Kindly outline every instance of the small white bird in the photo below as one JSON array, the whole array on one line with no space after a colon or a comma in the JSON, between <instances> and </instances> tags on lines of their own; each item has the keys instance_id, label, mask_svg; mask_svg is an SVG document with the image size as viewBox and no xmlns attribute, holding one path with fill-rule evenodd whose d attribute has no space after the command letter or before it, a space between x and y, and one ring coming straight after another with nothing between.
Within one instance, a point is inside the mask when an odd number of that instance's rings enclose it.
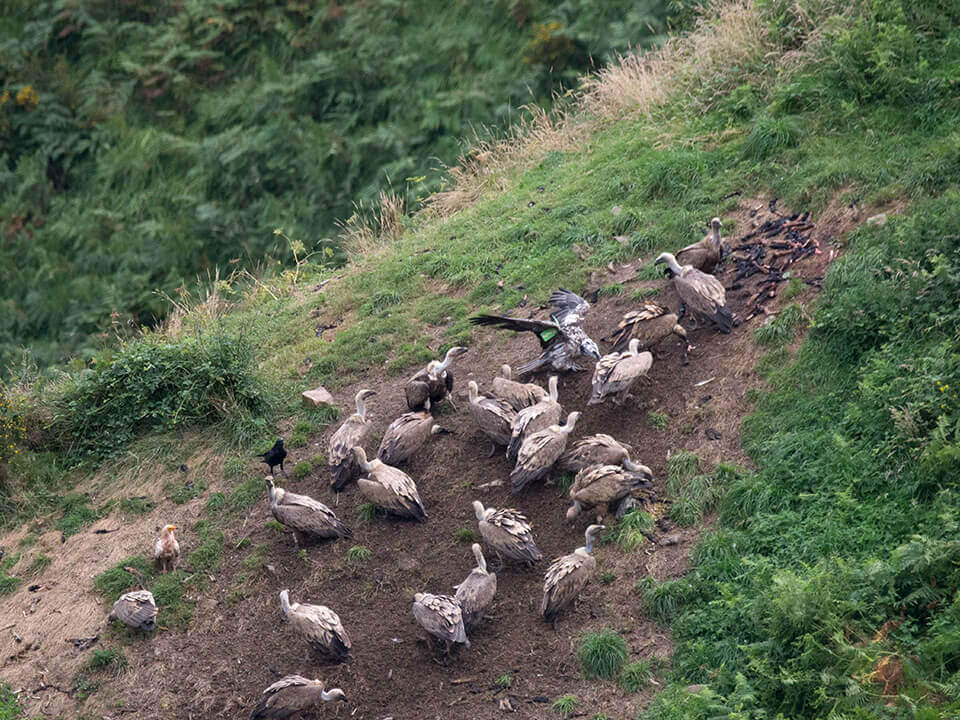
<instances>
[{"instance_id":1,"label":"small white bird","mask_svg":"<svg viewBox=\"0 0 960 720\"><path fill-rule=\"evenodd\" d=\"M155 543L154 554L154 559L158 564L161 573L175 570L180 556L180 547L173 531L177 529L175 525L169 524L164 527Z\"/></svg>"}]
</instances>

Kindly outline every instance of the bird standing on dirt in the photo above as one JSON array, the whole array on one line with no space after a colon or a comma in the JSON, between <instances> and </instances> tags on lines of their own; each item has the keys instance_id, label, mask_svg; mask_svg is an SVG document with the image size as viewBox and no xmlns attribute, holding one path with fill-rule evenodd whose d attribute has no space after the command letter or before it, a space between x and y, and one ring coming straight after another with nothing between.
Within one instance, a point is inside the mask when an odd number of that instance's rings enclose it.
<instances>
[{"instance_id":1,"label":"bird standing on dirt","mask_svg":"<svg viewBox=\"0 0 960 720\"><path fill-rule=\"evenodd\" d=\"M600 433L582 438L576 441L572 447L563 454L558 462L558 466L561 471L576 473L585 468L594 465L614 465L623 463L629 460L629 454L630 446L621 443L609 435Z\"/></svg>"},{"instance_id":2,"label":"bird standing on dirt","mask_svg":"<svg viewBox=\"0 0 960 720\"><path fill-rule=\"evenodd\" d=\"M596 560L592 554L595 538L606 527L602 525L591 525L586 529L585 536L586 542L585 546L577 548L574 552L556 559L550 566L545 574L544 592L540 612L541 616L547 621L554 622L558 614L578 596L596 571Z\"/></svg>"},{"instance_id":3,"label":"bird standing on dirt","mask_svg":"<svg viewBox=\"0 0 960 720\"><path fill-rule=\"evenodd\" d=\"M734 323L734 315L726 306L725 291L722 284L713 276L700 271L690 265L680 266L674 256L669 253L660 253L654 264L666 263L672 274L675 288L684 306L692 311L696 317L715 323L721 332L730 333Z\"/></svg>"},{"instance_id":4,"label":"bird standing on dirt","mask_svg":"<svg viewBox=\"0 0 960 720\"><path fill-rule=\"evenodd\" d=\"M454 382L454 377L449 367L454 359L467 352L467 348L457 346L449 349L446 353L443 361L433 360L410 379L405 388L405 394L408 408L415 411L423 409L428 400L435 405L448 397L453 390Z\"/></svg>"},{"instance_id":5,"label":"bird standing on dirt","mask_svg":"<svg viewBox=\"0 0 960 720\"><path fill-rule=\"evenodd\" d=\"M352 448L356 446L363 446L373 429L373 423L366 415L367 410L365 401L377 393L373 389L362 389L355 394L356 412L345 421L330 438L328 445L328 462L331 472L331 487L336 491L340 491L351 481L358 477L359 471Z\"/></svg>"},{"instance_id":6,"label":"bird standing on dirt","mask_svg":"<svg viewBox=\"0 0 960 720\"><path fill-rule=\"evenodd\" d=\"M714 217L710 223L710 232L699 241L685 247L676 254L677 261L682 265L690 265L705 273L713 273L723 256L723 251L721 235L722 222L719 217Z\"/></svg>"},{"instance_id":7,"label":"bird standing on dirt","mask_svg":"<svg viewBox=\"0 0 960 720\"><path fill-rule=\"evenodd\" d=\"M364 449L357 446L354 450L362 476L357 480L359 490L366 500L397 516L425 522L428 517L418 493L417 488L412 478L401 470L385 463L377 458L368 462Z\"/></svg>"},{"instance_id":8,"label":"bird standing on dirt","mask_svg":"<svg viewBox=\"0 0 960 720\"><path fill-rule=\"evenodd\" d=\"M478 523L478 527L483 540L496 554L501 561L503 557L531 565L541 560L543 556L533 539L531 526L527 518L517 510L509 508L498 509L490 507L485 508L481 502L474 500L472 504Z\"/></svg>"},{"instance_id":9,"label":"bird standing on dirt","mask_svg":"<svg viewBox=\"0 0 960 720\"><path fill-rule=\"evenodd\" d=\"M614 510L622 499L636 494L641 490L652 487L653 472L646 466L635 464L627 459L624 466L618 465L597 465L585 468L578 473L568 493L573 503L566 513L567 520L575 520L584 509L596 509L598 523L602 521L603 516Z\"/></svg>"},{"instance_id":10,"label":"bird standing on dirt","mask_svg":"<svg viewBox=\"0 0 960 720\"><path fill-rule=\"evenodd\" d=\"M288 675L265 689L259 702L251 714L251 720L286 720L319 703L337 700L346 702L347 698L344 692L337 687L325 692L323 682L318 679L311 680L299 675Z\"/></svg>"},{"instance_id":11,"label":"bird standing on dirt","mask_svg":"<svg viewBox=\"0 0 960 720\"><path fill-rule=\"evenodd\" d=\"M423 447L427 441L432 435L450 432L435 424L434 416L430 413L431 401L427 399L423 410L404 413L394 420L388 427L383 436L377 454L377 458L388 465L396 466L404 463Z\"/></svg>"},{"instance_id":12,"label":"bird standing on dirt","mask_svg":"<svg viewBox=\"0 0 960 720\"><path fill-rule=\"evenodd\" d=\"M687 338L686 332L675 313L670 313L667 308L651 302L645 302L639 310L630 311L624 315L616 330L605 339L613 339L614 344L610 352L621 352L627 349L632 339L638 339L640 349L651 350L671 334L675 334L686 342Z\"/></svg>"},{"instance_id":13,"label":"bird standing on dirt","mask_svg":"<svg viewBox=\"0 0 960 720\"><path fill-rule=\"evenodd\" d=\"M278 437L275 443L268 452L256 456L262 458L264 463L268 465L270 469L270 474L274 475L274 468L279 465L282 473L286 476L283 464L284 460L287 456L287 452L284 448L284 441L282 437Z\"/></svg>"},{"instance_id":14,"label":"bird standing on dirt","mask_svg":"<svg viewBox=\"0 0 960 720\"><path fill-rule=\"evenodd\" d=\"M154 554L154 560L158 564L161 574L170 571L175 570L180 556L180 547L173 531L177 529L175 525L168 524L164 527L155 543Z\"/></svg>"},{"instance_id":15,"label":"bird standing on dirt","mask_svg":"<svg viewBox=\"0 0 960 720\"><path fill-rule=\"evenodd\" d=\"M507 458L512 461L516 461L518 453L524 442L531 435L559 422L563 407L558 403L557 376L551 376L548 382L549 394L536 403L519 411L512 422L510 439L507 445Z\"/></svg>"},{"instance_id":16,"label":"bird standing on dirt","mask_svg":"<svg viewBox=\"0 0 960 720\"><path fill-rule=\"evenodd\" d=\"M458 643L470 647L470 642L467 638L460 604L454 597L424 593L418 593L414 595L413 612L416 621L433 637L440 641L445 650L445 654L449 654L453 646Z\"/></svg>"},{"instance_id":17,"label":"bird standing on dirt","mask_svg":"<svg viewBox=\"0 0 960 720\"><path fill-rule=\"evenodd\" d=\"M338 519L334 512L326 505L306 495L296 494L277 487L271 479L267 479L269 500L274 518L293 533L296 545L301 547L311 540L343 537L349 539L353 537L351 529Z\"/></svg>"},{"instance_id":18,"label":"bird standing on dirt","mask_svg":"<svg viewBox=\"0 0 960 720\"><path fill-rule=\"evenodd\" d=\"M565 425L553 425L528 437L524 442L517 456L516 465L510 476L512 492L517 493L524 489L528 484L547 476L565 450L568 439L580 416L580 412L571 412L567 417Z\"/></svg>"},{"instance_id":19,"label":"bird standing on dirt","mask_svg":"<svg viewBox=\"0 0 960 720\"><path fill-rule=\"evenodd\" d=\"M129 627L147 632L153 631L156 626L157 609L152 592L142 589L123 594L116 601L107 620L119 620Z\"/></svg>"},{"instance_id":20,"label":"bird standing on dirt","mask_svg":"<svg viewBox=\"0 0 960 720\"><path fill-rule=\"evenodd\" d=\"M639 340L635 338L630 341L628 351L621 353L613 353L606 355L597 362L592 379L592 393L587 405L600 404L607 396L613 396L614 404L621 405L630 395L629 391L636 381L647 374L652 365L653 357L649 351L639 352Z\"/></svg>"},{"instance_id":21,"label":"bird standing on dirt","mask_svg":"<svg viewBox=\"0 0 960 720\"><path fill-rule=\"evenodd\" d=\"M505 447L511 442L512 424L516 416L514 409L507 403L495 398L480 395L477 383L471 379L468 384L468 410L482 431L491 442L491 448L489 456L493 455L497 446Z\"/></svg>"},{"instance_id":22,"label":"bird standing on dirt","mask_svg":"<svg viewBox=\"0 0 960 720\"><path fill-rule=\"evenodd\" d=\"M507 316L481 314L470 319L472 324L493 326L518 331L528 331L536 334L543 350L540 356L518 367L520 374L535 372L543 368L564 372L584 370L575 360L581 356L598 359L602 356L596 344L586 333L581 326L590 307L585 299L568 290L560 289L551 295L549 302L556 309L548 321L515 318Z\"/></svg>"},{"instance_id":23,"label":"bird standing on dirt","mask_svg":"<svg viewBox=\"0 0 960 720\"><path fill-rule=\"evenodd\" d=\"M535 383L521 383L512 379L512 370L510 365L502 364L500 370L500 375L494 378L492 383L493 395L497 398L511 405L514 410L518 412L524 408L535 404L547 396L547 391Z\"/></svg>"},{"instance_id":24,"label":"bird standing on dirt","mask_svg":"<svg viewBox=\"0 0 960 720\"><path fill-rule=\"evenodd\" d=\"M285 616L295 630L303 636L312 649L324 656L338 662L348 661L352 645L338 615L327 606L298 603L289 603L289 590L285 589L280 592L281 607Z\"/></svg>"},{"instance_id":25,"label":"bird standing on dirt","mask_svg":"<svg viewBox=\"0 0 960 720\"><path fill-rule=\"evenodd\" d=\"M456 592L455 596L461 607L465 629L469 631L476 627L482 619L484 610L494 599L497 587L497 574L488 571L485 559L480 544L473 542L472 551L477 562L477 566L471 570L470 574L455 588Z\"/></svg>"}]
</instances>

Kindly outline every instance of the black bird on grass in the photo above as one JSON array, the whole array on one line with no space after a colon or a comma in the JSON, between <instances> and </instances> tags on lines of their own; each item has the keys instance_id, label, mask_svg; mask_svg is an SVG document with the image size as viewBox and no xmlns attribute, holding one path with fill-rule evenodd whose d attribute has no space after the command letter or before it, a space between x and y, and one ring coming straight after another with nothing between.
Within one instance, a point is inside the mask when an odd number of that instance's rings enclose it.
<instances>
[{"instance_id":1,"label":"black bird on grass","mask_svg":"<svg viewBox=\"0 0 960 720\"><path fill-rule=\"evenodd\" d=\"M288 452L284 449L284 439L280 437L267 453L256 455L264 460L262 461L269 466L271 475L274 474L274 469L278 464L281 471L286 478L286 474L283 464Z\"/></svg>"}]
</instances>

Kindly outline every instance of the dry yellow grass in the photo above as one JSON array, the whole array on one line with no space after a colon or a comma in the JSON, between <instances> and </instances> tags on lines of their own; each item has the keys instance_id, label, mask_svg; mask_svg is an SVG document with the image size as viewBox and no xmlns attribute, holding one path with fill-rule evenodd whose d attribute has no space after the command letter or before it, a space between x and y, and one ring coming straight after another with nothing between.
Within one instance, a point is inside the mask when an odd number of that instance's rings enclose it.
<instances>
[{"instance_id":1,"label":"dry yellow grass","mask_svg":"<svg viewBox=\"0 0 960 720\"><path fill-rule=\"evenodd\" d=\"M369 212L361 203L355 206L355 211L350 217L337 223L340 230L339 236L343 246L351 259L370 254L396 240L402 232L402 219L405 213L405 202L403 197L386 191L381 191L376 205Z\"/></svg>"}]
</instances>

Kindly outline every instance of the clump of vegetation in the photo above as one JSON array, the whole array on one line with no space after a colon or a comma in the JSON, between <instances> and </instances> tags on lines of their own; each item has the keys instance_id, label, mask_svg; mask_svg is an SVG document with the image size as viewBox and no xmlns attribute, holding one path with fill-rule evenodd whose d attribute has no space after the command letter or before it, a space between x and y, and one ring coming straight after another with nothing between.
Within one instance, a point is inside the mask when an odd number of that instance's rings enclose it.
<instances>
[{"instance_id":1,"label":"clump of vegetation","mask_svg":"<svg viewBox=\"0 0 960 720\"><path fill-rule=\"evenodd\" d=\"M135 496L121 499L118 505L119 512L125 517L138 517L151 511L156 507L156 503L143 496Z\"/></svg>"},{"instance_id":2,"label":"clump of vegetation","mask_svg":"<svg viewBox=\"0 0 960 720\"><path fill-rule=\"evenodd\" d=\"M367 563L372 554L372 550L363 546L355 545L348 550L346 555L348 563L357 568L361 567Z\"/></svg>"},{"instance_id":3,"label":"clump of vegetation","mask_svg":"<svg viewBox=\"0 0 960 720\"><path fill-rule=\"evenodd\" d=\"M223 492L214 492L208 498L205 507L206 513L210 516L214 516L225 508L227 504L227 499Z\"/></svg>"},{"instance_id":4,"label":"clump of vegetation","mask_svg":"<svg viewBox=\"0 0 960 720\"><path fill-rule=\"evenodd\" d=\"M609 629L598 632L586 633L581 640L578 655L585 676L606 679L616 679L625 663L628 657L626 643L621 636Z\"/></svg>"},{"instance_id":5,"label":"clump of vegetation","mask_svg":"<svg viewBox=\"0 0 960 720\"><path fill-rule=\"evenodd\" d=\"M182 481L178 480L165 483L163 488L165 496L172 502L176 504L184 504L200 496L206 489L206 481L200 477L193 480Z\"/></svg>"},{"instance_id":6,"label":"clump of vegetation","mask_svg":"<svg viewBox=\"0 0 960 720\"><path fill-rule=\"evenodd\" d=\"M797 330L804 320L805 312L802 306L797 303L791 303L783 308L776 316L754 329L753 334L754 341L761 346L769 346L778 347L793 341Z\"/></svg>"},{"instance_id":7,"label":"clump of vegetation","mask_svg":"<svg viewBox=\"0 0 960 720\"><path fill-rule=\"evenodd\" d=\"M55 526L66 537L79 533L82 529L96 520L101 516L90 504L89 497L83 494L71 493L62 498L60 502L63 513L62 517L58 520Z\"/></svg>"},{"instance_id":8,"label":"clump of vegetation","mask_svg":"<svg viewBox=\"0 0 960 720\"><path fill-rule=\"evenodd\" d=\"M572 693L556 698L552 705L552 709L558 714L565 718L571 716L581 704L579 700Z\"/></svg>"},{"instance_id":9,"label":"clump of vegetation","mask_svg":"<svg viewBox=\"0 0 960 720\"><path fill-rule=\"evenodd\" d=\"M116 649L101 649L97 650L93 650L90 657L84 667L89 671L100 673L110 673L114 675L118 675L123 673L128 668L129 664L122 650Z\"/></svg>"},{"instance_id":10,"label":"clump of vegetation","mask_svg":"<svg viewBox=\"0 0 960 720\"><path fill-rule=\"evenodd\" d=\"M624 294L625 290L621 283L613 283L602 286L598 291L599 296L608 296L612 297L621 296Z\"/></svg>"},{"instance_id":11,"label":"clump of vegetation","mask_svg":"<svg viewBox=\"0 0 960 720\"><path fill-rule=\"evenodd\" d=\"M5 682L0 680L0 720L16 720L24 716L23 710L20 706L11 686Z\"/></svg>"},{"instance_id":12,"label":"clump of vegetation","mask_svg":"<svg viewBox=\"0 0 960 720\"><path fill-rule=\"evenodd\" d=\"M26 575L30 577L39 577L52 563L52 558L44 553L39 553L31 562L26 571Z\"/></svg>"},{"instance_id":13,"label":"clump of vegetation","mask_svg":"<svg viewBox=\"0 0 960 720\"><path fill-rule=\"evenodd\" d=\"M221 567L223 548L223 533L203 525L197 535L202 539L202 543L189 553L186 558L189 567L195 571L208 573L218 571Z\"/></svg>"},{"instance_id":14,"label":"clump of vegetation","mask_svg":"<svg viewBox=\"0 0 960 720\"><path fill-rule=\"evenodd\" d=\"M224 463L223 472L224 479L231 480L245 478L249 473L246 461L241 457L228 457Z\"/></svg>"},{"instance_id":15,"label":"clump of vegetation","mask_svg":"<svg viewBox=\"0 0 960 720\"><path fill-rule=\"evenodd\" d=\"M664 430L669 426L670 418L669 413L658 411L649 411L647 415L647 423L650 428L660 431Z\"/></svg>"},{"instance_id":16,"label":"clump of vegetation","mask_svg":"<svg viewBox=\"0 0 960 720\"><path fill-rule=\"evenodd\" d=\"M478 541L478 536L476 532L469 528L459 528L455 533L454 538L457 543L473 543Z\"/></svg>"},{"instance_id":17,"label":"clump of vegetation","mask_svg":"<svg viewBox=\"0 0 960 720\"><path fill-rule=\"evenodd\" d=\"M605 540L609 538L626 551L633 551L643 544L647 534L653 530L655 523L652 515L638 508L626 512L613 528L606 533Z\"/></svg>"},{"instance_id":18,"label":"clump of vegetation","mask_svg":"<svg viewBox=\"0 0 960 720\"><path fill-rule=\"evenodd\" d=\"M154 568L152 563L142 556L133 556L125 559L113 567L101 573L94 578L94 588L101 596L104 601L111 606L120 595L132 588L139 587L142 577L145 585L153 578ZM136 573L129 572L126 568L133 568Z\"/></svg>"},{"instance_id":19,"label":"clump of vegetation","mask_svg":"<svg viewBox=\"0 0 960 720\"><path fill-rule=\"evenodd\" d=\"M232 490L230 494L228 504L231 509L237 511L245 511L257 504L266 494L266 485L261 478L254 477L250 477Z\"/></svg>"},{"instance_id":20,"label":"clump of vegetation","mask_svg":"<svg viewBox=\"0 0 960 720\"><path fill-rule=\"evenodd\" d=\"M298 479L303 479L309 476L313 469L313 467L310 461L304 460L295 464L293 471L294 477Z\"/></svg>"},{"instance_id":21,"label":"clump of vegetation","mask_svg":"<svg viewBox=\"0 0 960 720\"><path fill-rule=\"evenodd\" d=\"M20 413L13 408L2 384L0 384L0 466L20 453L20 446L27 437L26 422Z\"/></svg>"},{"instance_id":22,"label":"clump of vegetation","mask_svg":"<svg viewBox=\"0 0 960 720\"><path fill-rule=\"evenodd\" d=\"M269 544L258 544L256 547L242 562L243 567L250 571L259 573L265 570L267 562L267 558L271 548Z\"/></svg>"},{"instance_id":23,"label":"clump of vegetation","mask_svg":"<svg viewBox=\"0 0 960 720\"><path fill-rule=\"evenodd\" d=\"M363 502L358 505L356 511L358 520L362 523L368 524L385 515L385 511L380 507L373 503L367 502Z\"/></svg>"},{"instance_id":24,"label":"clump of vegetation","mask_svg":"<svg viewBox=\"0 0 960 720\"><path fill-rule=\"evenodd\" d=\"M616 573L611 571L606 571L600 575L600 582L605 585L613 583L617 577Z\"/></svg>"},{"instance_id":25,"label":"clump of vegetation","mask_svg":"<svg viewBox=\"0 0 960 720\"><path fill-rule=\"evenodd\" d=\"M494 680L494 684L502 688L507 688L511 687L512 683L512 677L511 673L507 672L499 676Z\"/></svg>"},{"instance_id":26,"label":"clump of vegetation","mask_svg":"<svg viewBox=\"0 0 960 720\"><path fill-rule=\"evenodd\" d=\"M648 576L639 580L636 585L640 598L641 606L648 615L659 622L664 623L671 621L679 611L694 595L693 586L684 578L669 581L659 582Z\"/></svg>"},{"instance_id":27,"label":"clump of vegetation","mask_svg":"<svg viewBox=\"0 0 960 720\"><path fill-rule=\"evenodd\" d=\"M640 692L654 678L654 669L651 662L644 660L638 660L624 666L618 679L618 683L625 692L632 693Z\"/></svg>"}]
</instances>

